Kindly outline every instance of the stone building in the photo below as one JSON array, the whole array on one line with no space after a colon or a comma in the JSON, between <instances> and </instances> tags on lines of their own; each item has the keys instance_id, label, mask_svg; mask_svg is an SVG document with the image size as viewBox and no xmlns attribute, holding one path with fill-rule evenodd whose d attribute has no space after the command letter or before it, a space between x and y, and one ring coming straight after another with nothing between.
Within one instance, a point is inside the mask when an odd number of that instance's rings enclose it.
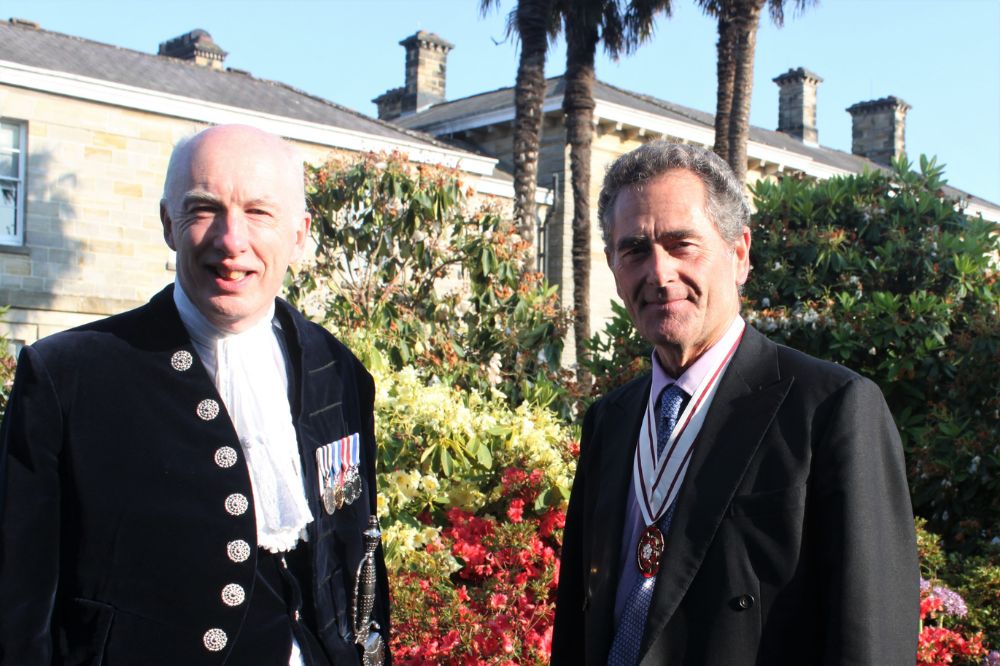
<instances>
[{"instance_id":1,"label":"stone building","mask_svg":"<svg viewBox=\"0 0 1000 666\"><path fill-rule=\"evenodd\" d=\"M806 68L791 69L773 79L779 89L779 116L777 130L751 127L748 148L747 184L783 173L818 179L882 168L905 150L905 117L910 105L894 97L856 104L848 109L853 118L852 153L821 146L817 124L817 89L823 79ZM501 167L512 172L513 87L508 87L450 101L444 100L447 42L433 34L419 32L399 43L406 49L405 89L413 103L406 105L385 103L394 90L373 100L378 106L379 117L403 128L419 130L497 158ZM597 199L605 168L617 157L647 141L661 138L709 147L714 144L714 115L597 81L593 90L595 102L591 161L591 211L595 217L592 233L590 299L593 332L600 329L611 312L610 300L617 298L611 276L607 273L602 241L596 219ZM538 185L552 189L554 204L541 224L538 249L547 279L559 286L563 303L572 303L572 200L570 162L562 111L563 77L547 80L538 171ZM963 201L967 212L1000 222L1000 206L949 187L949 193ZM427 63L423 69L411 67L411 63ZM434 92L421 95L425 84ZM433 59L422 52L433 51Z\"/></svg>"},{"instance_id":2,"label":"stone building","mask_svg":"<svg viewBox=\"0 0 1000 666\"><path fill-rule=\"evenodd\" d=\"M259 79L243 71L224 68L226 52L202 29L160 43L157 54L138 52L44 30L30 22L13 19L0 24L0 305L11 307L0 319L0 332L18 344L29 343L49 333L135 307L173 279L173 255L164 244L158 211L163 179L172 146L179 140L211 124L238 122L257 126L294 141L309 162L320 162L331 154L400 150L418 162L441 163L462 169L466 180L480 192L512 198L511 176L496 170L498 160L464 150L424 134L374 119L277 82ZM437 99L416 94L421 103Z\"/></svg>"}]
</instances>

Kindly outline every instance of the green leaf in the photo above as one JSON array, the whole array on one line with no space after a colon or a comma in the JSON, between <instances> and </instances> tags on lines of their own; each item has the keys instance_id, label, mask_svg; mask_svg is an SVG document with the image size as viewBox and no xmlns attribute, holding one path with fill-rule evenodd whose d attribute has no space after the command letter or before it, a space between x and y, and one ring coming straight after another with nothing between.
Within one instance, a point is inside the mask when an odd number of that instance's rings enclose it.
<instances>
[{"instance_id":1,"label":"green leaf","mask_svg":"<svg viewBox=\"0 0 1000 666\"><path fill-rule=\"evenodd\" d=\"M491 469L493 465L493 458L491 453L489 447L481 443L476 452L476 460L484 469Z\"/></svg>"}]
</instances>

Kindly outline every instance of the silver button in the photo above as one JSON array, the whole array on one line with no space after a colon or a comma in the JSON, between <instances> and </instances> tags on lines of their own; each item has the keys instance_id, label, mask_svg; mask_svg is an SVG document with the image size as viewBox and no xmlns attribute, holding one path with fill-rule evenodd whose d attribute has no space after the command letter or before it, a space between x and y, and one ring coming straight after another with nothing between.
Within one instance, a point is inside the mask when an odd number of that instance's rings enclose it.
<instances>
[{"instance_id":1,"label":"silver button","mask_svg":"<svg viewBox=\"0 0 1000 666\"><path fill-rule=\"evenodd\" d=\"M237 451L233 448L229 446L222 446L215 451L214 460L218 467L223 468L229 468L236 464L238 457Z\"/></svg>"},{"instance_id":2,"label":"silver button","mask_svg":"<svg viewBox=\"0 0 1000 666\"><path fill-rule=\"evenodd\" d=\"M246 541L239 539L231 541L227 544L227 553L230 560L237 563L245 562L250 556L251 550L249 545Z\"/></svg>"},{"instance_id":3,"label":"silver button","mask_svg":"<svg viewBox=\"0 0 1000 666\"><path fill-rule=\"evenodd\" d=\"M228 496L225 501L225 509L230 515L239 516L245 513L249 506L247 498L243 494L235 493Z\"/></svg>"},{"instance_id":4,"label":"silver button","mask_svg":"<svg viewBox=\"0 0 1000 666\"><path fill-rule=\"evenodd\" d=\"M213 652L218 652L225 648L228 641L228 638L226 634L222 629L216 628L211 628L204 633L203 642L206 649Z\"/></svg>"},{"instance_id":5,"label":"silver button","mask_svg":"<svg viewBox=\"0 0 1000 666\"><path fill-rule=\"evenodd\" d=\"M203 420L208 421L217 417L220 412L219 403L212 399L205 399L200 402L197 407L196 410L197 415Z\"/></svg>"},{"instance_id":6,"label":"silver button","mask_svg":"<svg viewBox=\"0 0 1000 666\"><path fill-rule=\"evenodd\" d=\"M225 586L222 590L221 596L224 603L228 606L237 606L243 603L245 599L245 592L243 586L233 583Z\"/></svg>"},{"instance_id":7,"label":"silver button","mask_svg":"<svg viewBox=\"0 0 1000 666\"><path fill-rule=\"evenodd\" d=\"M175 370L183 372L191 368L193 361L193 357L191 353L185 350L181 350L174 353L171 358L171 365Z\"/></svg>"}]
</instances>

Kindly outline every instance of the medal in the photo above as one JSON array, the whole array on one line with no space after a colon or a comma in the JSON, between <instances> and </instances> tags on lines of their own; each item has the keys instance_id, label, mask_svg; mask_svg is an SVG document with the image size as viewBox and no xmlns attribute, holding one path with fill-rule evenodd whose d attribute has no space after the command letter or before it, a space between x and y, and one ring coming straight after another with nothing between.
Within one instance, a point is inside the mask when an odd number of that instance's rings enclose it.
<instances>
[{"instance_id":1,"label":"medal","mask_svg":"<svg viewBox=\"0 0 1000 666\"><path fill-rule=\"evenodd\" d=\"M320 448L316 452L319 482L319 494L324 510L331 516L337 508L335 493L336 475L336 458L334 457L331 444Z\"/></svg>"},{"instance_id":2,"label":"medal","mask_svg":"<svg viewBox=\"0 0 1000 666\"><path fill-rule=\"evenodd\" d=\"M319 496L325 511L331 515L346 504L351 504L362 495L362 483L359 472L360 452L360 435L356 433L326 444L315 451L319 486Z\"/></svg>"},{"instance_id":3,"label":"medal","mask_svg":"<svg viewBox=\"0 0 1000 666\"><path fill-rule=\"evenodd\" d=\"M341 475L339 479L342 490L343 504L351 504L361 495L361 486L360 477L358 472L359 460L360 439L359 435L355 434L341 440Z\"/></svg>"},{"instance_id":4,"label":"medal","mask_svg":"<svg viewBox=\"0 0 1000 666\"><path fill-rule=\"evenodd\" d=\"M350 505L361 496L361 487L360 476L358 472L357 465L352 465L348 470L346 475L344 488L345 502Z\"/></svg>"},{"instance_id":5,"label":"medal","mask_svg":"<svg viewBox=\"0 0 1000 666\"><path fill-rule=\"evenodd\" d=\"M338 477L338 482L334 485L333 492L333 496L336 509L339 509L343 507L345 501L345 497L343 477Z\"/></svg>"},{"instance_id":6,"label":"medal","mask_svg":"<svg viewBox=\"0 0 1000 666\"><path fill-rule=\"evenodd\" d=\"M645 578L656 576L660 568L662 555L664 548L664 536L655 524L646 527L642 533L638 542L636 555L638 568Z\"/></svg>"},{"instance_id":7,"label":"medal","mask_svg":"<svg viewBox=\"0 0 1000 666\"><path fill-rule=\"evenodd\" d=\"M333 487L329 485L324 486L321 496L324 508L328 514L333 514L337 507L336 505L335 494Z\"/></svg>"}]
</instances>

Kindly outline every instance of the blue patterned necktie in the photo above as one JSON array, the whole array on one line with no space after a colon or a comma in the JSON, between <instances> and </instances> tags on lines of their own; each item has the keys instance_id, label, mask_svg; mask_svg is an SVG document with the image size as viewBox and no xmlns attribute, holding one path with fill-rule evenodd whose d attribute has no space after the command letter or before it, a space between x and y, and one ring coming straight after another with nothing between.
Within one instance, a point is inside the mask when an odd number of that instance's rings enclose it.
<instances>
[{"instance_id":1,"label":"blue patterned necktie","mask_svg":"<svg viewBox=\"0 0 1000 666\"><path fill-rule=\"evenodd\" d=\"M645 626L646 619L656 580L656 575L648 578L642 577L633 588L626 601L619 625L615 633L607 662L608 666L633 666L637 663ZM657 446L658 458L662 455L671 434L678 421L682 406L687 396L685 392L674 383L661 393L657 416ZM676 503L675 500L656 524L665 538L669 529Z\"/></svg>"}]
</instances>

